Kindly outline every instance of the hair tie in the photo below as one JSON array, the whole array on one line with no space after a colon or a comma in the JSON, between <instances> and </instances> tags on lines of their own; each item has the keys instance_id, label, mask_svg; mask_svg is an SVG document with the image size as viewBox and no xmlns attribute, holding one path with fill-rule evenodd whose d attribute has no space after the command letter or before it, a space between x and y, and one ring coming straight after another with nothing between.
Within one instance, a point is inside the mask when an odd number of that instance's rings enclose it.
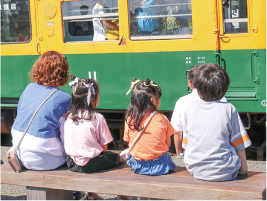
<instances>
[{"instance_id":1,"label":"hair tie","mask_svg":"<svg viewBox=\"0 0 267 201\"><path fill-rule=\"evenodd\" d=\"M73 79L75 80L67 84L71 85L69 86L71 87L75 84L77 83L78 85L79 78L76 77L77 78Z\"/></svg>"},{"instance_id":2,"label":"hair tie","mask_svg":"<svg viewBox=\"0 0 267 201\"><path fill-rule=\"evenodd\" d=\"M158 88L158 85L154 84L153 81L150 81L150 82L147 86L144 81L143 85L148 87L149 86L157 86Z\"/></svg>"},{"instance_id":3,"label":"hair tie","mask_svg":"<svg viewBox=\"0 0 267 201\"><path fill-rule=\"evenodd\" d=\"M88 107L90 105L91 97L91 90L95 96L95 90L93 86L93 83L86 84L84 83L85 86L89 88L88 89L87 101Z\"/></svg>"},{"instance_id":4,"label":"hair tie","mask_svg":"<svg viewBox=\"0 0 267 201\"><path fill-rule=\"evenodd\" d=\"M158 88L158 90L160 94L161 97L162 92L159 86L160 85L155 84L153 81L149 81L151 82L147 85L147 83L146 85L144 81L143 85L147 87L152 86L153 88L153 86Z\"/></svg>"},{"instance_id":5,"label":"hair tie","mask_svg":"<svg viewBox=\"0 0 267 201\"><path fill-rule=\"evenodd\" d=\"M135 80L137 81L131 82L131 86L130 87L126 94L126 97L128 95L136 84L140 82L140 80Z\"/></svg>"}]
</instances>

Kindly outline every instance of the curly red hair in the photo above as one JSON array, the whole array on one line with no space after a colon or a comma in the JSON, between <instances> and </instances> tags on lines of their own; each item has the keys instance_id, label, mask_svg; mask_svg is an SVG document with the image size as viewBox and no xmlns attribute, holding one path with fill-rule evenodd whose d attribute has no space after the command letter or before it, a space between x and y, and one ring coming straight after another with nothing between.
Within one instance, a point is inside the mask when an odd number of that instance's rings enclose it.
<instances>
[{"instance_id":1,"label":"curly red hair","mask_svg":"<svg viewBox=\"0 0 267 201\"><path fill-rule=\"evenodd\" d=\"M29 72L29 77L31 81L36 82L41 85L48 86L55 86L57 87L65 85L68 81L69 77L68 75L69 69L69 65L66 59L61 53L54 51L48 51L40 56L32 67L31 72Z\"/></svg>"}]
</instances>

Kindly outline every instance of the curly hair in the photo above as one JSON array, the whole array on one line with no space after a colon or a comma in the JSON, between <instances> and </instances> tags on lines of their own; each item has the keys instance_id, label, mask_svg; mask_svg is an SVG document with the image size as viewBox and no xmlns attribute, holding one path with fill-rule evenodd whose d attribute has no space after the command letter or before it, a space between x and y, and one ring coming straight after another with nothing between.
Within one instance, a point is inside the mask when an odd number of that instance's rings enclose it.
<instances>
[{"instance_id":1,"label":"curly hair","mask_svg":"<svg viewBox=\"0 0 267 201\"><path fill-rule=\"evenodd\" d=\"M57 87L65 85L68 81L69 77L68 75L69 69L69 65L66 59L61 53L54 51L48 51L40 56L32 67L31 71L29 73L29 78L32 82L36 82L40 85L49 86L55 86Z\"/></svg>"}]
</instances>

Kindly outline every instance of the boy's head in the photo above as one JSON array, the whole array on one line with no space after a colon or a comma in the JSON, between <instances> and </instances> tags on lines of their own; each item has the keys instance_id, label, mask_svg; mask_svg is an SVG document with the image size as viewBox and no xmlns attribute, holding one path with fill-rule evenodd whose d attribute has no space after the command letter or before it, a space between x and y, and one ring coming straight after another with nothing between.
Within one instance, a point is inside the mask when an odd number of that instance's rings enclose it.
<instances>
[{"instance_id":1,"label":"boy's head","mask_svg":"<svg viewBox=\"0 0 267 201\"><path fill-rule=\"evenodd\" d=\"M226 71L221 68L218 64L213 64L209 63L209 64L200 65L194 77L193 82L194 87L197 89L202 99L206 101L211 101L220 100L224 96L228 89L230 82L229 76L228 75Z\"/></svg>"},{"instance_id":2,"label":"boy's head","mask_svg":"<svg viewBox=\"0 0 267 201\"><path fill-rule=\"evenodd\" d=\"M187 79L189 88L194 89L195 87L193 85L193 79L199 67L200 66L196 65L194 66L188 70L187 75Z\"/></svg>"},{"instance_id":3,"label":"boy's head","mask_svg":"<svg viewBox=\"0 0 267 201\"><path fill-rule=\"evenodd\" d=\"M80 11L81 15L87 15L88 13L88 9L90 8L86 5L82 5L81 7L80 5Z\"/></svg>"}]
</instances>

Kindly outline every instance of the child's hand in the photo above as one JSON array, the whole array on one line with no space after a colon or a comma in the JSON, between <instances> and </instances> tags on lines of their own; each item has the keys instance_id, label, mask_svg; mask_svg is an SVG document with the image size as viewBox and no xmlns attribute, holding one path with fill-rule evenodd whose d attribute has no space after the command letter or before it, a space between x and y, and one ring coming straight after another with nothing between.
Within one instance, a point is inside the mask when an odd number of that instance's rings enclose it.
<instances>
[{"instance_id":1,"label":"child's hand","mask_svg":"<svg viewBox=\"0 0 267 201\"><path fill-rule=\"evenodd\" d=\"M240 157L241 161L241 167L239 171L239 174L247 174L247 168L248 170L246 159L246 154L245 149L237 151L236 151L238 156Z\"/></svg>"}]
</instances>

